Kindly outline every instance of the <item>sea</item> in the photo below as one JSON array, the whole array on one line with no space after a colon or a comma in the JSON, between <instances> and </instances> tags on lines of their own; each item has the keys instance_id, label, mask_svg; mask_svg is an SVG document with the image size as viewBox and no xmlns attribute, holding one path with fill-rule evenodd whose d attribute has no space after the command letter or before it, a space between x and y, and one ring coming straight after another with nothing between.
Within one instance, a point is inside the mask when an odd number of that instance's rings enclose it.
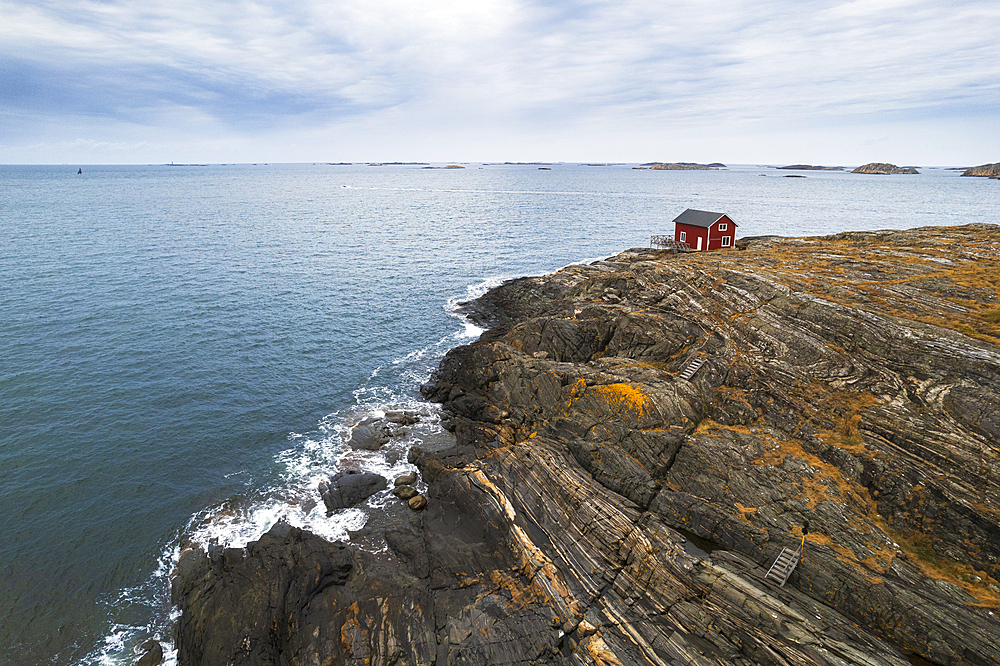
<instances>
[{"instance_id":1,"label":"sea","mask_svg":"<svg viewBox=\"0 0 1000 666\"><path fill-rule=\"evenodd\" d=\"M0 665L134 664L142 641L157 637L174 663L168 583L183 542L244 546L282 519L332 539L346 539L386 502L386 493L329 517L316 507L318 481L350 465L392 477L411 468L399 450L440 433L438 408L421 400L418 389L450 348L473 341L483 331L457 314L456 305L509 278L544 273L649 244L651 235L672 232L671 220L687 208L726 212L739 225L738 236L827 234L841 231L1000 222L1000 181L960 177L954 168L923 168L920 175L880 176L823 171L791 172L764 165L733 165L717 171L652 171L628 165L462 163L463 169L429 169L413 164L263 164L0 166ZM353 424L395 408L418 412L423 422L388 451L354 453L345 443Z\"/></svg>"}]
</instances>

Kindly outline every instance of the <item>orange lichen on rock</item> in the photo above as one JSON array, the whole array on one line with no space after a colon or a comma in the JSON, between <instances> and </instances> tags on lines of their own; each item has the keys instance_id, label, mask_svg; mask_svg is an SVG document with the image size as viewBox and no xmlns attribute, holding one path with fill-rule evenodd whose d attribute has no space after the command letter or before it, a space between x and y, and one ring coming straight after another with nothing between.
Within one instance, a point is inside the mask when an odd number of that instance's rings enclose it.
<instances>
[{"instance_id":1,"label":"orange lichen on rock","mask_svg":"<svg viewBox=\"0 0 1000 666\"><path fill-rule=\"evenodd\" d=\"M646 395L633 385L626 383L616 383L592 387L589 391L597 395L613 411L617 413L627 413L637 416L641 416L646 413L649 399Z\"/></svg>"}]
</instances>

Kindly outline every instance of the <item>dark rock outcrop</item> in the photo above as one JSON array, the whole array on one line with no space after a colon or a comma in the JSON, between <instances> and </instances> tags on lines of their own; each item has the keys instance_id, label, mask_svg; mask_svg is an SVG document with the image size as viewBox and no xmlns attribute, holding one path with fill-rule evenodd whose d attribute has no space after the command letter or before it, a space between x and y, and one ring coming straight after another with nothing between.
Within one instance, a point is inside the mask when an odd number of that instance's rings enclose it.
<instances>
[{"instance_id":1,"label":"dark rock outcrop","mask_svg":"<svg viewBox=\"0 0 1000 666\"><path fill-rule=\"evenodd\" d=\"M995 178L1000 177L1000 162L996 163L986 164L967 169L960 175L965 176L971 176Z\"/></svg>"},{"instance_id":2,"label":"dark rock outcrop","mask_svg":"<svg viewBox=\"0 0 1000 666\"><path fill-rule=\"evenodd\" d=\"M648 163L640 165L652 170L716 170L725 168L725 165L720 163L705 164L685 162L678 162L664 163L661 162L657 163Z\"/></svg>"},{"instance_id":3,"label":"dark rock outcrop","mask_svg":"<svg viewBox=\"0 0 1000 666\"><path fill-rule=\"evenodd\" d=\"M822 166L816 165L796 164L794 165L790 165L778 167L778 169L787 170L809 170L832 171L844 171L843 167Z\"/></svg>"},{"instance_id":4,"label":"dark rock outcrop","mask_svg":"<svg viewBox=\"0 0 1000 666\"><path fill-rule=\"evenodd\" d=\"M895 165L886 163L868 163L852 170L851 173L876 174L888 174L892 175L903 174L919 174L919 171L913 167L899 167Z\"/></svg>"},{"instance_id":5,"label":"dark rock outcrop","mask_svg":"<svg viewBox=\"0 0 1000 666\"><path fill-rule=\"evenodd\" d=\"M352 470L348 470L333 475L328 482L320 482L319 491L327 509L328 515L337 510L354 506L388 487L388 483L385 478L377 474Z\"/></svg>"},{"instance_id":6,"label":"dark rock outcrop","mask_svg":"<svg viewBox=\"0 0 1000 666\"><path fill-rule=\"evenodd\" d=\"M392 435L389 429L389 423L385 420L372 417L364 420L353 428L348 443L353 449L370 450L376 450L382 446L390 440Z\"/></svg>"},{"instance_id":7,"label":"dark rock outcrop","mask_svg":"<svg viewBox=\"0 0 1000 666\"><path fill-rule=\"evenodd\" d=\"M629 251L605 261L509 282L468 306L476 320L494 326L474 344L449 351L426 395L449 409L456 447L409 453L428 488L423 512L390 502L391 519L353 535L349 545L333 545L283 526L241 551L184 554L172 589L182 613L177 638L181 666L235 663L312 664L481 664L907 666L909 654L942 666L997 666L1000 619L1000 314L1000 229L987 224L963 227L854 233L812 239L754 238L741 253L670 254ZM780 549L803 545L804 557L783 588L764 579Z\"/></svg>"},{"instance_id":8,"label":"dark rock outcrop","mask_svg":"<svg viewBox=\"0 0 1000 666\"><path fill-rule=\"evenodd\" d=\"M162 663L164 655L162 646L158 640L150 639L142 644L139 649L143 650L143 654L137 661L135 666L157 666Z\"/></svg>"}]
</instances>

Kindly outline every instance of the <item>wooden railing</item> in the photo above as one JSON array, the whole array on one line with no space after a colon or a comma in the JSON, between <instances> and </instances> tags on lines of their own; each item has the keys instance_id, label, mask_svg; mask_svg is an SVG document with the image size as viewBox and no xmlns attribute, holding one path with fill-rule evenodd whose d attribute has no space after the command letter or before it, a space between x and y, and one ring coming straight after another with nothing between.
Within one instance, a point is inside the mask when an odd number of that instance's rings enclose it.
<instances>
[{"instance_id":1,"label":"wooden railing","mask_svg":"<svg viewBox=\"0 0 1000 666\"><path fill-rule=\"evenodd\" d=\"M683 252L687 252L691 251L689 243L674 240L673 236L669 235L652 235L650 242L651 247L658 247L660 248Z\"/></svg>"}]
</instances>

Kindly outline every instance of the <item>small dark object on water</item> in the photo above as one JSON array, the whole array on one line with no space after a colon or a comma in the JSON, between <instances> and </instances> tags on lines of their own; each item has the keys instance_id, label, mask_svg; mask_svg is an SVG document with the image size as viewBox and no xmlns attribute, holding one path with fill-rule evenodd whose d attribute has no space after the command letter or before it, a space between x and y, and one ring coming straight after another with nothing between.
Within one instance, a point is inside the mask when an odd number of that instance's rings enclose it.
<instances>
[{"instance_id":1,"label":"small dark object on water","mask_svg":"<svg viewBox=\"0 0 1000 666\"><path fill-rule=\"evenodd\" d=\"M82 174L82 168L78 168L78 175L81 174Z\"/></svg>"}]
</instances>

